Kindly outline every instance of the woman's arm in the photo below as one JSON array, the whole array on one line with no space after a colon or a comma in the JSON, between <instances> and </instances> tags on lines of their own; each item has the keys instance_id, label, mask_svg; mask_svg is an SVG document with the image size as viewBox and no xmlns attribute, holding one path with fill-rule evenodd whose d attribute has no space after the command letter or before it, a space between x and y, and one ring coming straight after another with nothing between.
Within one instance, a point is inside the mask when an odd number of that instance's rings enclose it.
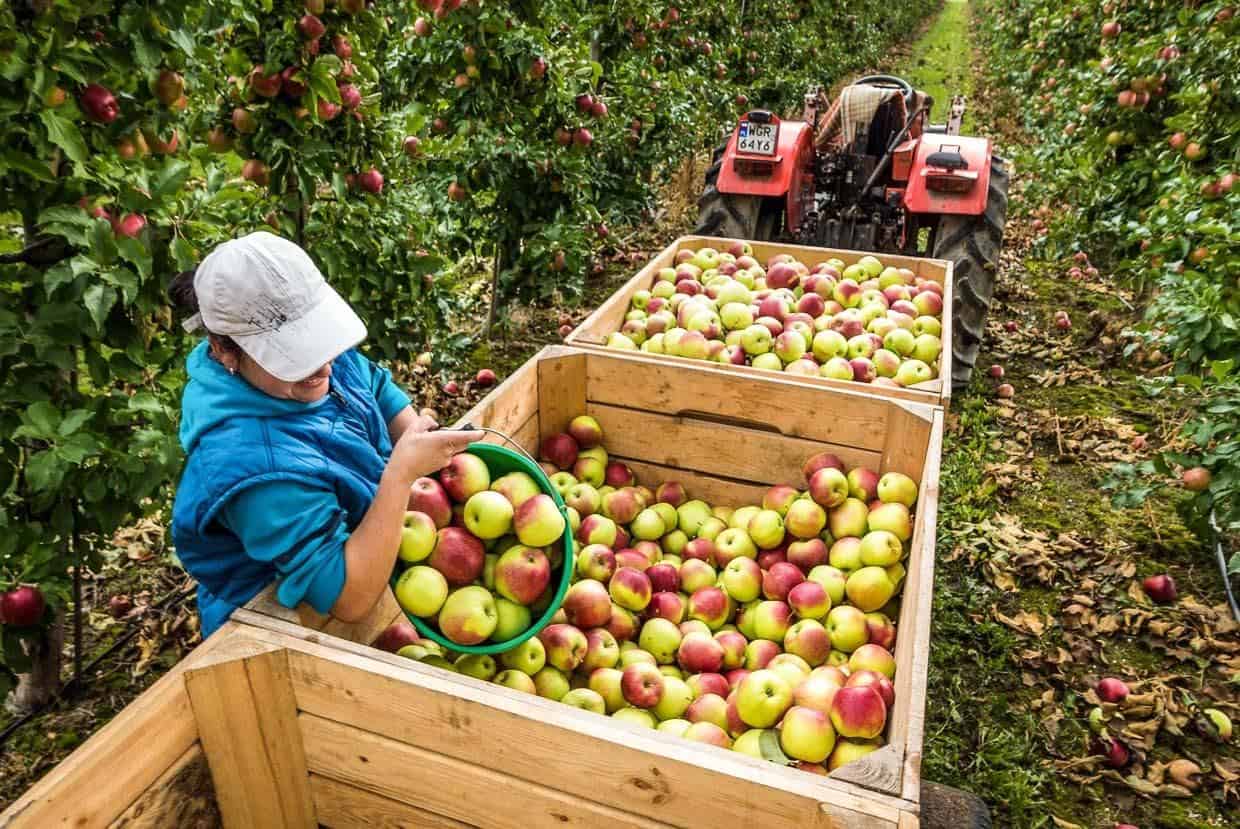
<instances>
[{"instance_id":1,"label":"woman's arm","mask_svg":"<svg viewBox=\"0 0 1240 829\"><path fill-rule=\"evenodd\" d=\"M438 425L434 418L417 414L411 405L407 405L388 421L389 434L394 445L398 442L403 434L410 429L416 432L427 432L436 429Z\"/></svg>"},{"instance_id":2,"label":"woman's arm","mask_svg":"<svg viewBox=\"0 0 1240 829\"><path fill-rule=\"evenodd\" d=\"M346 576L344 586L332 608L332 615L346 622L358 622L370 611L387 585L399 548L404 515L407 509L410 489L415 479L442 469L452 457L483 437L481 432L449 431L416 431L405 424L382 476L376 496L362 520L350 535L345 545Z\"/></svg>"}]
</instances>

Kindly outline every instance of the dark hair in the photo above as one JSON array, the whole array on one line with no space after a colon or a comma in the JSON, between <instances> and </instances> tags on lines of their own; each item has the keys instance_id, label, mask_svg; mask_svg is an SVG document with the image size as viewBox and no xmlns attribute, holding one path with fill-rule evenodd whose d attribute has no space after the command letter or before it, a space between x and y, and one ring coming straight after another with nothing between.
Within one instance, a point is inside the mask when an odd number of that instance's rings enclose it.
<instances>
[{"instance_id":1,"label":"dark hair","mask_svg":"<svg viewBox=\"0 0 1240 829\"><path fill-rule=\"evenodd\" d=\"M194 287L195 268L178 273L173 279L168 288L167 293L171 306L183 312L186 317L196 313L200 310L198 300ZM241 353L240 347L229 336L213 334L208 329L207 333L218 347L226 351Z\"/></svg>"}]
</instances>

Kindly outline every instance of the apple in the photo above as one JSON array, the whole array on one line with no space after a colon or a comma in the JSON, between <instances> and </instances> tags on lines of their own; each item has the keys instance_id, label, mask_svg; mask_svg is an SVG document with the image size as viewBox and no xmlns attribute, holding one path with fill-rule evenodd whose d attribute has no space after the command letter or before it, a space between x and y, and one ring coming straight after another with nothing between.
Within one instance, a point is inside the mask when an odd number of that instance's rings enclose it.
<instances>
[{"instance_id":1,"label":"apple","mask_svg":"<svg viewBox=\"0 0 1240 829\"><path fill-rule=\"evenodd\" d=\"M663 688L661 696L651 710L657 719L661 721L678 720L687 711L694 698L693 692L683 680L673 677L665 676L663 680Z\"/></svg>"},{"instance_id":2,"label":"apple","mask_svg":"<svg viewBox=\"0 0 1240 829\"><path fill-rule=\"evenodd\" d=\"M927 363L918 359L910 359L902 363L894 378L898 385L907 387L934 379L934 374Z\"/></svg>"},{"instance_id":3,"label":"apple","mask_svg":"<svg viewBox=\"0 0 1240 829\"><path fill-rule=\"evenodd\" d=\"M540 458L553 464L561 470L569 469L576 463L580 447L575 439L567 433L557 433L546 438L540 446Z\"/></svg>"},{"instance_id":4,"label":"apple","mask_svg":"<svg viewBox=\"0 0 1240 829\"><path fill-rule=\"evenodd\" d=\"M430 517L437 528L442 529L450 524L452 516L452 505L447 493L439 482L431 478L424 477L416 479L411 488L407 506L408 511L422 512Z\"/></svg>"},{"instance_id":5,"label":"apple","mask_svg":"<svg viewBox=\"0 0 1240 829\"><path fill-rule=\"evenodd\" d=\"M415 563L423 560L429 556L434 548L437 537L437 530L434 522L426 513L415 511L406 511L403 522L399 554L401 560L410 563Z\"/></svg>"},{"instance_id":6,"label":"apple","mask_svg":"<svg viewBox=\"0 0 1240 829\"><path fill-rule=\"evenodd\" d=\"M813 500L805 498L798 498L788 507L785 519L785 527L788 533L799 539L816 539L826 524L827 515L823 508Z\"/></svg>"},{"instance_id":7,"label":"apple","mask_svg":"<svg viewBox=\"0 0 1240 829\"><path fill-rule=\"evenodd\" d=\"M847 537L860 537L866 533L869 512L866 502L855 497L850 497L841 504L830 511L828 515L828 527L833 537L840 539Z\"/></svg>"},{"instance_id":8,"label":"apple","mask_svg":"<svg viewBox=\"0 0 1240 829\"><path fill-rule=\"evenodd\" d=\"M650 729L654 729L658 723L655 718L649 711L636 707L627 707L619 710L611 715L613 719L631 724L637 726Z\"/></svg>"},{"instance_id":9,"label":"apple","mask_svg":"<svg viewBox=\"0 0 1240 829\"><path fill-rule=\"evenodd\" d=\"M743 722L751 728L770 728L780 721L792 703L793 691L788 682L773 670L760 669L754 671L742 680L737 689L737 710Z\"/></svg>"},{"instance_id":10,"label":"apple","mask_svg":"<svg viewBox=\"0 0 1240 829\"><path fill-rule=\"evenodd\" d=\"M515 471L506 474L493 481L490 488L504 496L514 508L520 507L524 502L541 493L541 486L527 473L520 471ZM556 473L562 475L567 473Z\"/></svg>"},{"instance_id":11,"label":"apple","mask_svg":"<svg viewBox=\"0 0 1240 829\"><path fill-rule=\"evenodd\" d=\"M795 686L793 700L796 705L811 708L829 714L836 694L845 684L845 679L837 668L815 668L811 674ZM838 676L822 673L818 671L835 671Z\"/></svg>"},{"instance_id":12,"label":"apple","mask_svg":"<svg viewBox=\"0 0 1240 829\"><path fill-rule=\"evenodd\" d=\"M1116 678L1106 677L1099 681L1096 686L1096 694L1102 702L1118 704L1122 703L1129 694L1129 688L1123 681Z\"/></svg>"},{"instance_id":13,"label":"apple","mask_svg":"<svg viewBox=\"0 0 1240 829\"><path fill-rule=\"evenodd\" d=\"M759 549L771 549L777 547L783 540L785 533L785 527L783 518L776 510L764 509L753 516L746 528L749 537Z\"/></svg>"},{"instance_id":14,"label":"apple","mask_svg":"<svg viewBox=\"0 0 1240 829\"><path fill-rule=\"evenodd\" d=\"M825 542L820 537L790 543L787 548L786 557L788 563L795 565L804 573L809 574L815 567L828 563L829 551Z\"/></svg>"},{"instance_id":15,"label":"apple","mask_svg":"<svg viewBox=\"0 0 1240 829\"><path fill-rule=\"evenodd\" d=\"M604 482L608 485L620 488L634 485L635 481L635 476L631 469L624 463L617 461L611 461L605 466Z\"/></svg>"},{"instance_id":16,"label":"apple","mask_svg":"<svg viewBox=\"0 0 1240 829\"><path fill-rule=\"evenodd\" d=\"M824 508L832 509L838 507L846 501L849 495L849 483L844 473L833 467L824 467L813 472L809 480L809 493L813 502Z\"/></svg>"},{"instance_id":17,"label":"apple","mask_svg":"<svg viewBox=\"0 0 1240 829\"><path fill-rule=\"evenodd\" d=\"M600 668L590 672L587 684L589 689L594 691L600 695L605 703L607 713L612 713L625 707L627 703L623 695L621 684L623 676L622 670L611 668Z\"/></svg>"},{"instance_id":18,"label":"apple","mask_svg":"<svg viewBox=\"0 0 1240 829\"><path fill-rule=\"evenodd\" d=\"M453 456L449 463L440 472L439 479L448 495L457 503L464 503L474 494L489 489L491 482L490 473L485 463L479 456L464 452Z\"/></svg>"},{"instance_id":19,"label":"apple","mask_svg":"<svg viewBox=\"0 0 1240 829\"><path fill-rule=\"evenodd\" d=\"M567 431L576 441L581 448L588 449L599 446L603 441L603 434L601 426L595 418L587 415L580 415L573 418L570 423Z\"/></svg>"},{"instance_id":20,"label":"apple","mask_svg":"<svg viewBox=\"0 0 1240 829\"><path fill-rule=\"evenodd\" d=\"M811 351L815 359L821 364L825 364L830 361L845 358L848 352L848 341L843 334L838 331L828 329L819 331L814 335Z\"/></svg>"},{"instance_id":21,"label":"apple","mask_svg":"<svg viewBox=\"0 0 1240 829\"><path fill-rule=\"evenodd\" d=\"M574 688L558 700L563 704L602 715L606 713L606 704L604 698L597 692L589 688Z\"/></svg>"},{"instance_id":22,"label":"apple","mask_svg":"<svg viewBox=\"0 0 1240 829\"><path fill-rule=\"evenodd\" d=\"M494 641L503 642L513 638L518 634L529 628L532 614L530 608L501 597L496 599L497 619L497 625L492 637Z\"/></svg>"},{"instance_id":23,"label":"apple","mask_svg":"<svg viewBox=\"0 0 1240 829\"><path fill-rule=\"evenodd\" d=\"M474 535L483 540L495 540L508 533L512 527L514 512L512 503L503 495L496 491L484 490L470 496L464 505L464 526Z\"/></svg>"},{"instance_id":24,"label":"apple","mask_svg":"<svg viewBox=\"0 0 1240 829\"><path fill-rule=\"evenodd\" d=\"M887 707L878 691L870 686L845 687L838 690L835 696L830 714L831 723L840 737L868 740L880 736L886 724Z\"/></svg>"},{"instance_id":25,"label":"apple","mask_svg":"<svg viewBox=\"0 0 1240 829\"><path fill-rule=\"evenodd\" d=\"M577 479L569 472L556 471L549 474L549 480L552 485L565 501L567 504L573 488L578 485ZM578 510L579 515L585 515L592 514L596 509L591 509L585 512ZM536 490L530 497L538 492ZM495 489L495 483L491 488Z\"/></svg>"},{"instance_id":26,"label":"apple","mask_svg":"<svg viewBox=\"0 0 1240 829\"><path fill-rule=\"evenodd\" d=\"M653 592L669 592L674 593L680 589L680 578L678 568L670 563L660 563L649 566L644 572L650 581Z\"/></svg>"},{"instance_id":27,"label":"apple","mask_svg":"<svg viewBox=\"0 0 1240 829\"><path fill-rule=\"evenodd\" d=\"M797 498L799 494L795 488L784 485L776 485L767 490L763 497L762 506L763 510L772 510L778 513L781 517L785 515L789 507Z\"/></svg>"},{"instance_id":28,"label":"apple","mask_svg":"<svg viewBox=\"0 0 1240 829\"><path fill-rule=\"evenodd\" d=\"M520 671L510 669L499 673L494 679L494 683L506 687L533 695L537 695L537 689L532 678L528 675Z\"/></svg>"},{"instance_id":29,"label":"apple","mask_svg":"<svg viewBox=\"0 0 1240 829\"><path fill-rule=\"evenodd\" d=\"M687 635L680 640L676 656L678 664L688 673L718 673L724 666L724 646L711 635L693 632Z\"/></svg>"},{"instance_id":30,"label":"apple","mask_svg":"<svg viewBox=\"0 0 1240 829\"><path fill-rule=\"evenodd\" d=\"M842 603L845 595L846 575L841 569L827 564L812 568L806 579L820 584L826 591L831 601L832 606ZM852 539L853 543L858 543L858 539Z\"/></svg>"},{"instance_id":31,"label":"apple","mask_svg":"<svg viewBox=\"0 0 1240 829\"><path fill-rule=\"evenodd\" d=\"M746 645L746 654L744 667L751 672L766 668L774 657L780 654L782 641L778 643L772 640L760 639L753 639Z\"/></svg>"},{"instance_id":32,"label":"apple","mask_svg":"<svg viewBox=\"0 0 1240 829\"><path fill-rule=\"evenodd\" d=\"M651 618L646 621L641 630L639 637L639 647L652 655L658 664L673 664L676 660L677 650L682 641L682 637L678 625L664 618Z\"/></svg>"},{"instance_id":33,"label":"apple","mask_svg":"<svg viewBox=\"0 0 1240 829\"><path fill-rule=\"evenodd\" d=\"M1175 601L1177 597L1177 589L1173 578L1166 574L1160 574L1147 577L1143 580L1142 584L1144 591L1151 600L1158 604L1167 604Z\"/></svg>"},{"instance_id":34,"label":"apple","mask_svg":"<svg viewBox=\"0 0 1240 829\"><path fill-rule=\"evenodd\" d=\"M541 493L523 502L515 511L513 523L516 533L522 544L533 547L545 547L562 538L566 527L566 518L549 495Z\"/></svg>"},{"instance_id":35,"label":"apple","mask_svg":"<svg viewBox=\"0 0 1240 829\"><path fill-rule=\"evenodd\" d=\"M582 482L595 487L603 486L605 477L606 463L596 458L579 455L577 460L572 467L572 474Z\"/></svg>"},{"instance_id":36,"label":"apple","mask_svg":"<svg viewBox=\"0 0 1240 829\"><path fill-rule=\"evenodd\" d=\"M713 586L697 588L690 596L687 609L690 618L703 622L712 630L716 630L726 623L732 607L728 594L721 588Z\"/></svg>"},{"instance_id":37,"label":"apple","mask_svg":"<svg viewBox=\"0 0 1240 829\"><path fill-rule=\"evenodd\" d=\"M577 530L577 541L586 544L602 544L611 548L615 545L619 532L614 521L604 515L595 514L582 518L582 524Z\"/></svg>"},{"instance_id":38,"label":"apple","mask_svg":"<svg viewBox=\"0 0 1240 829\"><path fill-rule=\"evenodd\" d=\"M620 684L621 692L625 701L636 708L648 709L657 706L663 695L665 679L663 675L655 665L643 662L639 662L623 669Z\"/></svg>"},{"instance_id":39,"label":"apple","mask_svg":"<svg viewBox=\"0 0 1240 829\"><path fill-rule=\"evenodd\" d=\"M490 637L497 626L497 613L494 598L486 588L479 586L465 586L456 589L448 595L438 615L439 628L446 638L459 645L476 645Z\"/></svg>"},{"instance_id":40,"label":"apple","mask_svg":"<svg viewBox=\"0 0 1240 829\"><path fill-rule=\"evenodd\" d=\"M692 724L682 735L685 739L716 746L721 748L728 749L732 747L732 742L725 729L712 722L701 721Z\"/></svg>"},{"instance_id":41,"label":"apple","mask_svg":"<svg viewBox=\"0 0 1240 829\"><path fill-rule=\"evenodd\" d=\"M932 367L937 365L942 349L942 341L936 334L922 333L917 336L912 354L914 360L926 365L933 378L934 371ZM926 294L933 297L933 294Z\"/></svg>"},{"instance_id":42,"label":"apple","mask_svg":"<svg viewBox=\"0 0 1240 829\"><path fill-rule=\"evenodd\" d=\"M484 654L464 654L456 661L455 666L459 673L484 681L489 681L494 678L498 670L494 657Z\"/></svg>"},{"instance_id":43,"label":"apple","mask_svg":"<svg viewBox=\"0 0 1240 829\"><path fill-rule=\"evenodd\" d=\"M1201 492L1206 490L1210 487L1212 476L1210 470L1204 467L1194 467L1184 471L1181 476L1184 487L1190 491L1195 492Z\"/></svg>"},{"instance_id":44,"label":"apple","mask_svg":"<svg viewBox=\"0 0 1240 829\"><path fill-rule=\"evenodd\" d=\"M465 529L453 526L449 526L438 531L435 545L427 561L431 567L443 574L450 586L461 587L470 584L481 575L484 563L485 551L482 543Z\"/></svg>"},{"instance_id":45,"label":"apple","mask_svg":"<svg viewBox=\"0 0 1240 829\"><path fill-rule=\"evenodd\" d=\"M727 703L723 695L713 693L705 693L695 697L684 713L684 717L692 723L711 723L722 729L726 729L728 725L727 714Z\"/></svg>"},{"instance_id":46,"label":"apple","mask_svg":"<svg viewBox=\"0 0 1240 829\"><path fill-rule=\"evenodd\" d=\"M891 599L895 592L895 586L884 568L877 566L865 566L849 575L846 584L846 594L853 605L864 612L878 611Z\"/></svg>"},{"instance_id":47,"label":"apple","mask_svg":"<svg viewBox=\"0 0 1240 829\"><path fill-rule=\"evenodd\" d=\"M711 517L706 519L699 527L694 540L705 540L716 542L720 534L729 528L726 521L712 513Z\"/></svg>"},{"instance_id":48,"label":"apple","mask_svg":"<svg viewBox=\"0 0 1240 829\"><path fill-rule=\"evenodd\" d=\"M602 506L602 497L594 486L588 483L577 482L569 486L567 493L562 495L566 505L576 510L583 519L599 512ZM570 473L560 473L568 475Z\"/></svg>"},{"instance_id":49,"label":"apple","mask_svg":"<svg viewBox=\"0 0 1240 829\"><path fill-rule=\"evenodd\" d=\"M878 612L865 613L868 641L880 646L889 651L893 650L896 637L896 630L894 624L884 613Z\"/></svg>"},{"instance_id":50,"label":"apple","mask_svg":"<svg viewBox=\"0 0 1240 829\"><path fill-rule=\"evenodd\" d=\"M714 638L719 644L722 649L722 668L729 671L741 668L744 665L748 643L743 634L734 630L722 629L714 634Z\"/></svg>"},{"instance_id":51,"label":"apple","mask_svg":"<svg viewBox=\"0 0 1240 829\"><path fill-rule=\"evenodd\" d=\"M618 641L622 642L630 640L637 635L639 627L638 620L635 614L631 611L618 605L613 602L611 616L605 627Z\"/></svg>"},{"instance_id":52,"label":"apple","mask_svg":"<svg viewBox=\"0 0 1240 829\"><path fill-rule=\"evenodd\" d=\"M114 122L120 114L120 107L118 101L110 90L97 83L92 83L85 86L79 98L79 103L82 110L90 120L100 123L107 124Z\"/></svg>"},{"instance_id":53,"label":"apple","mask_svg":"<svg viewBox=\"0 0 1240 829\"><path fill-rule=\"evenodd\" d=\"M616 562L615 555L609 547L601 544L590 544L582 547L578 552L576 560L577 574L584 579L591 579L601 583L609 581L616 568Z\"/></svg>"},{"instance_id":54,"label":"apple","mask_svg":"<svg viewBox=\"0 0 1240 829\"><path fill-rule=\"evenodd\" d=\"M694 693L695 699L708 695L714 695L724 698L729 692L729 684L725 677L717 673L702 673L690 675L685 681Z\"/></svg>"},{"instance_id":55,"label":"apple","mask_svg":"<svg viewBox=\"0 0 1240 829\"><path fill-rule=\"evenodd\" d=\"M714 585L718 579L715 569L705 562L698 559L689 559L682 562L679 572L680 584L683 591L691 595L698 590Z\"/></svg>"},{"instance_id":56,"label":"apple","mask_svg":"<svg viewBox=\"0 0 1240 829\"><path fill-rule=\"evenodd\" d=\"M757 548L747 529L731 527L722 531L714 540L715 552L715 560L718 565L725 567L736 558L742 557L754 559L757 554ZM777 520L779 515L772 513ZM682 572L682 582L685 577ZM744 510L737 510L738 514Z\"/></svg>"},{"instance_id":57,"label":"apple","mask_svg":"<svg viewBox=\"0 0 1240 829\"><path fill-rule=\"evenodd\" d=\"M601 508L604 515L610 518L618 524L627 524L633 521L644 507L635 490L630 488L624 488L607 493L601 500Z\"/></svg>"},{"instance_id":58,"label":"apple","mask_svg":"<svg viewBox=\"0 0 1240 829\"><path fill-rule=\"evenodd\" d=\"M894 678L896 667L895 659L888 650L877 644L867 643L854 650L849 658L848 666L851 672L855 673L864 670L874 671L890 679Z\"/></svg>"},{"instance_id":59,"label":"apple","mask_svg":"<svg viewBox=\"0 0 1240 829\"><path fill-rule=\"evenodd\" d=\"M537 695L555 701L561 700L571 689L568 677L561 670L549 665L543 668L532 677L535 685Z\"/></svg>"},{"instance_id":60,"label":"apple","mask_svg":"<svg viewBox=\"0 0 1240 829\"><path fill-rule=\"evenodd\" d=\"M849 654L868 642L868 629L864 613L857 608L847 605L841 605L830 609L825 626L831 638L832 650Z\"/></svg>"},{"instance_id":61,"label":"apple","mask_svg":"<svg viewBox=\"0 0 1240 829\"><path fill-rule=\"evenodd\" d=\"M870 531L885 531L890 533L903 543L911 538L913 531L913 523L908 507L901 503L893 502L885 503L881 502L868 511L866 518L866 525Z\"/></svg>"},{"instance_id":62,"label":"apple","mask_svg":"<svg viewBox=\"0 0 1240 829\"><path fill-rule=\"evenodd\" d=\"M782 643L791 621L791 610L785 602L781 601L768 600L760 603L754 611L754 628L755 638Z\"/></svg>"},{"instance_id":63,"label":"apple","mask_svg":"<svg viewBox=\"0 0 1240 829\"><path fill-rule=\"evenodd\" d=\"M793 624L786 633L783 642L785 653L800 657L811 667L823 665L831 651L830 635L822 624L814 619L804 618Z\"/></svg>"},{"instance_id":64,"label":"apple","mask_svg":"<svg viewBox=\"0 0 1240 829\"><path fill-rule=\"evenodd\" d=\"M545 628L537 635L546 650L546 659L547 663L567 673L577 668L585 658L588 646L585 634L578 628L570 624L556 623Z\"/></svg>"},{"instance_id":65,"label":"apple","mask_svg":"<svg viewBox=\"0 0 1240 829\"><path fill-rule=\"evenodd\" d=\"M861 538L858 548L862 565L871 565L886 567L901 561L903 557L903 547L899 539L893 534L885 530L873 530Z\"/></svg>"},{"instance_id":66,"label":"apple","mask_svg":"<svg viewBox=\"0 0 1240 829\"><path fill-rule=\"evenodd\" d=\"M820 763L826 760L834 748L836 740L836 734L828 715L810 707L793 706L785 714L779 730L780 745L785 754L792 758L812 763Z\"/></svg>"},{"instance_id":67,"label":"apple","mask_svg":"<svg viewBox=\"0 0 1240 829\"><path fill-rule=\"evenodd\" d=\"M650 602L645 611L647 618L661 618L678 625L683 622L687 611L687 600L682 594L664 591L653 594Z\"/></svg>"},{"instance_id":68,"label":"apple","mask_svg":"<svg viewBox=\"0 0 1240 829\"><path fill-rule=\"evenodd\" d=\"M786 562L776 562L771 565L763 575L763 595L768 599L784 602L792 588L804 580L804 575L799 568Z\"/></svg>"},{"instance_id":69,"label":"apple","mask_svg":"<svg viewBox=\"0 0 1240 829\"><path fill-rule=\"evenodd\" d=\"M824 619L831 608L832 604L831 598L824 587L816 581L807 580L797 584L789 591L786 601L799 618L820 620Z\"/></svg>"},{"instance_id":70,"label":"apple","mask_svg":"<svg viewBox=\"0 0 1240 829\"><path fill-rule=\"evenodd\" d=\"M862 741L839 739L826 764L828 771L834 771L844 765L851 763L880 748L882 744L880 740Z\"/></svg>"},{"instance_id":71,"label":"apple","mask_svg":"<svg viewBox=\"0 0 1240 829\"><path fill-rule=\"evenodd\" d=\"M608 590L601 581L589 577L571 585L564 598L563 607L569 623L583 629L602 627L607 624L611 616L611 602ZM529 548L519 547L513 549L524 550Z\"/></svg>"},{"instance_id":72,"label":"apple","mask_svg":"<svg viewBox=\"0 0 1240 829\"><path fill-rule=\"evenodd\" d=\"M649 578L642 571L629 567L620 567L611 578L609 585L609 591L613 602L620 606L633 611L642 611L649 603L653 592Z\"/></svg>"},{"instance_id":73,"label":"apple","mask_svg":"<svg viewBox=\"0 0 1240 829\"><path fill-rule=\"evenodd\" d=\"M734 601L742 603L754 600L762 593L763 573L754 558L738 557L728 563L724 569L721 578L722 586Z\"/></svg>"},{"instance_id":74,"label":"apple","mask_svg":"<svg viewBox=\"0 0 1240 829\"><path fill-rule=\"evenodd\" d=\"M864 503L868 503L877 497L877 488L879 477L873 470L861 467L856 467L848 472L847 479L849 486L849 494L851 498L859 500Z\"/></svg>"},{"instance_id":75,"label":"apple","mask_svg":"<svg viewBox=\"0 0 1240 829\"><path fill-rule=\"evenodd\" d=\"M395 653L406 645L415 644L421 641L413 625L405 619L399 619L390 625L371 643L372 647L388 652ZM0 623L6 623L7 615L0 611ZM3 605L5 594L0 594L0 605ZM398 596L398 604L401 598Z\"/></svg>"}]
</instances>

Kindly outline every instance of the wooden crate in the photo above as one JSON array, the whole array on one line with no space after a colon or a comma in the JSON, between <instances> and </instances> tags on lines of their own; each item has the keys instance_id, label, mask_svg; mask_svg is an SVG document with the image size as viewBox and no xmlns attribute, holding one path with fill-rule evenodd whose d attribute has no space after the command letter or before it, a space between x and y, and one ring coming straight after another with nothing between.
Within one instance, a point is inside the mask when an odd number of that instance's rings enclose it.
<instances>
[{"instance_id":1,"label":"wooden crate","mask_svg":"<svg viewBox=\"0 0 1240 829\"><path fill-rule=\"evenodd\" d=\"M834 451L850 463L905 472L920 481L918 516L898 623L896 694L887 747L824 778L641 728L381 652L365 646L399 611L387 596L367 621L348 625L305 611L287 611L260 597L0 815L0 828L182 826L329 826L533 827L550 826L716 827L721 825L882 829L915 829L919 825L920 775L942 412L938 407L825 389L783 378L762 379L717 368L553 347L541 352L462 419L512 434L529 450L584 410L601 420L612 455L626 460L646 482L680 479L693 494L721 504L751 501L772 483L797 484L802 460L818 451Z\"/></svg>"},{"instance_id":2,"label":"wooden crate","mask_svg":"<svg viewBox=\"0 0 1240 829\"><path fill-rule=\"evenodd\" d=\"M951 393L953 284L952 279L952 263L948 261L855 251L760 242L752 242L755 258L762 262L777 254L788 253L810 266L830 258L837 258L851 265L864 256L876 255L886 264L910 269L918 276L933 279L943 285L942 339L943 349L939 359L939 378L906 388L876 386L826 378L797 378L809 383L835 389L860 389L882 397L948 405ZM565 340L567 344L587 348L603 348L608 335L620 329L635 293L651 287L659 270L674 265L676 252L683 248L696 250L707 246L724 251L733 240L691 235L679 238L656 256L574 330ZM779 376L779 373L745 366L725 365L725 370L761 377ZM668 355L652 355L682 365L702 362ZM615 353L632 353L609 349Z\"/></svg>"}]
</instances>

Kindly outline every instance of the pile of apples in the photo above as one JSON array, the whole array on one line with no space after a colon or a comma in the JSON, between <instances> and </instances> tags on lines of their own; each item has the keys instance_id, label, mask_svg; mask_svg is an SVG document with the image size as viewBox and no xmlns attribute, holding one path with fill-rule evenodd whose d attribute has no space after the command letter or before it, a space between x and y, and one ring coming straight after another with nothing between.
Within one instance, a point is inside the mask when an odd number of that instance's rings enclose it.
<instances>
[{"instance_id":1,"label":"pile of apples","mask_svg":"<svg viewBox=\"0 0 1240 829\"><path fill-rule=\"evenodd\" d=\"M773 255L764 267L755 260L750 244L736 241L724 253L711 248L678 250L675 267L659 269L649 290L636 291L621 329L607 336L607 347L742 365L805 376L818 376L905 388L937 378L942 339L943 286L908 269L885 266L879 258L867 255L851 266L834 257L809 267L788 254Z\"/></svg>"},{"instance_id":2,"label":"pile of apples","mask_svg":"<svg viewBox=\"0 0 1240 829\"><path fill-rule=\"evenodd\" d=\"M551 496L544 493L533 477L517 470L493 479L484 460L467 452L456 455L436 477L419 478L411 488L398 559L405 567L394 588L395 599L408 614L428 620L451 642L461 645L508 641L525 631L551 604L559 580L554 577L564 563L563 541L567 520Z\"/></svg>"},{"instance_id":3,"label":"pile of apples","mask_svg":"<svg viewBox=\"0 0 1240 829\"><path fill-rule=\"evenodd\" d=\"M398 650L402 655L614 718L822 774L880 748L894 698L896 597L903 583L918 487L907 475L856 468L849 470L834 454L817 454L803 465L806 488L771 486L760 503L732 508L691 499L681 483L664 482L653 491L638 484L628 466L607 456L598 422L579 415L565 432L546 439L541 446L542 465L565 500L574 537L574 580L560 609L539 635L498 656L452 654L427 641L410 641ZM484 586L526 570L501 567L509 553L496 544L483 569Z\"/></svg>"}]
</instances>

